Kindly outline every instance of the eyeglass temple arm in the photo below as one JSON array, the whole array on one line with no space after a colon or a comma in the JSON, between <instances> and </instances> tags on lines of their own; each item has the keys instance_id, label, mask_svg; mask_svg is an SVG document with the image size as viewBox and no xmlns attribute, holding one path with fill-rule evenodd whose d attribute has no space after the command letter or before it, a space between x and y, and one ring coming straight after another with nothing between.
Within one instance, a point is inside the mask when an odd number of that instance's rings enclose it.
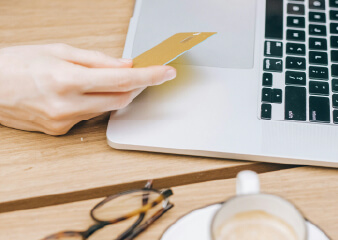
<instances>
[{"instance_id":1,"label":"eyeglass temple arm","mask_svg":"<svg viewBox=\"0 0 338 240\"><path fill-rule=\"evenodd\" d=\"M97 224L95 224L89 227L86 231L81 233L81 234L85 240L86 239L88 238L97 231L110 224L109 222L101 222Z\"/></svg>"},{"instance_id":2,"label":"eyeglass temple arm","mask_svg":"<svg viewBox=\"0 0 338 240\"><path fill-rule=\"evenodd\" d=\"M145 215L146 214L142 213L133 225L130 227L116 238L115 240L122 240L127 238L134 230L143 220L145 216Z\"/></svg>"},{"instance_id":3,"label":"eyeglass temple arm","mask_svg":"<svg viewBox=\"0 0 338 240\"><path fill-rule=\"evenodd\" d=\"M145 213L141 213L139 216L139 217L135 223L124 232L115 239L117 240L121 240L126 238L131 234L132 234L134 230L143 220L145 216ZM153 180L148 180L144 188L147 189L151 189L153 184ZM143 206L147 204L149 199L147 194L144 194L142 200L142 202Z\"/></svg>"},{"instance_id":4,"label":"eyeglass temple arm","mask_svg":"<svg viewBox=\"0 0 338 240\"><path fill-rule=\"evenodd\" d=\"M120 240L131 240L138 236L141 233L147 229L147 228L161 217L162 217L163 214L175 206L169 202L166 207L158 211L148 220L143 224L134 229L133 233L126 238Z\"/></svg>"}]
</instances>

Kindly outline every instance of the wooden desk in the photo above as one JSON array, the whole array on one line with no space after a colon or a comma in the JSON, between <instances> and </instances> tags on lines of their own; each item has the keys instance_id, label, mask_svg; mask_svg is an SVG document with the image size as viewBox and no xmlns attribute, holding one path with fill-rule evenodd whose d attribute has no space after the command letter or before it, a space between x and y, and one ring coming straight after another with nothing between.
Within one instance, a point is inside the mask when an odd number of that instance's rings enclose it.
<instances>
[{"instance_id":1,"label":"wooden desk","mask_svg":"<svg viewBox=\"0 0 338 240\"><path fill-rule=\"evenodd\" d=\"M168 218L161 220L155 228L144 235L158 237L163 229L178 217L194 207L204 206L208 201L197 198L195 203L188 207L178 198L186 198L181 189L190 189L190 185L195 189L213 186L213 182L201 183L210 180L223 179L219 185L227 184L233 187L233 178L240 170L251 169L261 173L270 172L270 179L278 182L279 178L272 171L291 168L293 166L183 156L138 152L121 151L110 148L106 143L105 131L109 115L107 114L95 119L78 124L66 136L54 137L36 133L30 133L7 128L0 126L0 214L1 229L0 239L36 239L55 230L71 227L84 227L88 218L72 218L73 225L66 226L70 220L53 216L56 222L49 221L50 227L44 226L38 230L31 230L28 226L36 221L46 224L51 209L63 210L70 206L87 213L88 207L94 203L101 197L124 190L142 186L147 179L155 179L156 188L178 186L175 198L176 206ZM60 42L87 49L99 50L115 57L121 57L130 17L132 16L134 0L48 0L16 0L16 1L0 1L0 47L28 44L39 44ZM311 188L311 185L306 185L308 192L293 193L295 197L307 198L314 210L326 205L326 195L331 193L323 188L320 193L323 196L312 201L311 194L318 195L317 188ZM318 219L328 218L337 214L337 209L332 208L329 212L318 212ZM304 180L298 176L303 173L303 168L290 170L291 179ZM335 170L319 169L325 178L326 174L336 175ZM29 224L18 225L22 215ZM210 194L217 193L217 188L209 188ZM336 225L328 223L328 232ZM210 202L222 199L211 197ZM224 190L224 198L231 193ZM312 214L312 208L308 208L308 214ZM39 220L35 220L40 213ZM14 235L19 233L28 235ZM338 234L331 230L332 234Z\"/></svg>"},{"instance_id":2,"label":"wooden desk","mask_svg":"<svg viewBox=\"0 0 338 240\"><path fill-rule=\"evenodd\" d=\"M309 167L298 168L260 174L261 185L262 191L279 195L284 197L291 201L298 206L307 219L320 226L333 240L338 238L338 170L334 169L329 169ZM15 239L36 240L53 233L67 229L76 230L82 230L87 228L92 222L89 216L89 210L102 199L89 200L36 209L12 212L8 213L0 214L0 233L8 239ZM219 180L192 184L173 188L174 196L170 198L175 205L175 207L167 213L145 232L140 235L138 239L142 240L155 239L159 239L165 229L173 223L180 217L195 209L199 208L215 203L220 202L234 195L235 191L235 179L229 179L227 180ZM111 240L118 230L127 229L126 225L122 224L117 228L110 226L98 233L97 239L104 240Z\"/></svg>"}]
</instances>

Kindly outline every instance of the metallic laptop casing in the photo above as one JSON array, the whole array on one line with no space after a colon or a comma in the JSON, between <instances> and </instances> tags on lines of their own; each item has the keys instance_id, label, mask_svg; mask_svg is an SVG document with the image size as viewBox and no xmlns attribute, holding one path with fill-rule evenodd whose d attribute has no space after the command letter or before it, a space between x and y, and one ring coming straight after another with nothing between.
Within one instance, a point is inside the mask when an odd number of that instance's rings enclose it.
<instances>
[{"instance_id":1,"label":"metallic laptop casing","mask_svg":"<svg viewBox=\"0 0 338 240\"><path fill-rule=\"evenodd\" d=\"M112 112L107 129L107 138L109 146L119 149L135 150L215 157L220 158L258 161L291 164L303 164L334 167L338 167L338 126L321 124L304 123L289 121L276 121L260 120L258 116L260 107L261 73L263 58L265 11L265 0L258 0L255 4L254 27L247 31L254 31L249 44L245 43L243 48L248 48L252 45L252 59L243 59L236 57L233 51L216 56L216 60L202 60L213 58L212 50L207 51L208 47L222 49L223 44L218 42L217 38L208 40L193 49L187 55L170 64L176 68L178 75L176 79L154 87L149 87L126 108ZM129 58L134 57L162 41L176 32L189 29L184 27L184 22L180 25L169 20L175 17L176 11L166 11L162 9L179 8L180 3L196 5L210 1L198 0L136 0L134 15L131 19L123 57ZM217 13L215 9L208 11L204 5L201 11L202 15L193 8L184 14L187 19L200 19L201 23L216 16L220 18L221 14ZM247 39L245 34L242 38L236 28L241 27L239 22L233 23L228 19L222 24L233 27L234 37L229 37L227 44ZM189 28L196 27L190 31L206 31L207 24L198 29L199 24L187 22ZM239 5L245 8L244 0L237 0L242 1L233 11L235 15ZM215 2L221 4L226 1L214 0L209 3ZM209 31L220 31L210 26ZM246 53L239 50L238 54L241 56ZM232 36L230 31L224 36Z\"/></svg>"}]
</instances>

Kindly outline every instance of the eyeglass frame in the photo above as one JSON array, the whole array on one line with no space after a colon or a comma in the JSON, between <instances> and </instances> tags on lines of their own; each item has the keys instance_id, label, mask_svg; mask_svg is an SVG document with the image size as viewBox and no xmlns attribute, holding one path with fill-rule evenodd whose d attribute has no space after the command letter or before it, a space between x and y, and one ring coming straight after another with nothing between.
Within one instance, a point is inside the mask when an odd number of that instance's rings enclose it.
<instances>
[{"instance_id":1,"label":"eyeglass frame","mask_svg":"<svg viewBox=\"0 0 338 240\"><path fill-rule=\"evenodd\" d=\"M133 239L149 227L153 223L160 218L163 214L175 206L169 201L169 197L173 195L172 189L165 189L160 191L152 188L152 180L149 180L144 188L131 190L108 196L100 202L93 207L90 212L90 216L96 223L92 225L85 231L65 231L50 235L41 240L56 240L68 235L72 236L79 235L82 237L82 240L86 240L93 234L106 226L115 224L123 221L135 216L139 215L138 219L126 230L114 240L129 240ZM154 192L160 195L156 199L149 203L145 203L145 199L143 199L143 205L142 207L116 219L111 220L107 221L103 221L95 217L94 213L96 209L98 209L105 204L121 196L129 194L140 191L145 191ZM141 224L145 216L146 212L161 203L163 201L163 207L159 210L150 218L145 222Z\"/></svg>"}]
</instances>

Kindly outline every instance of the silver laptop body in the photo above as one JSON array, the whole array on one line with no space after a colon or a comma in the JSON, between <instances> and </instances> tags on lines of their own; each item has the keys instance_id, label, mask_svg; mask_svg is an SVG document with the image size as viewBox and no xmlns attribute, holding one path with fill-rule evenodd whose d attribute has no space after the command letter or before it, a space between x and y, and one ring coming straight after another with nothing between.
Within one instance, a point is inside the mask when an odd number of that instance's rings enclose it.
<instances>
[{"instance_id":1,"label":"silver laptop body","mask_svg":"<svg viewBox=\"0 0 338 240\"><path fill-rule=\"evenodd\" d=\"M179 77L162 85L148 88L125 109L112 112L107 131L108 144L114 148L182 154L257 161L293 164L303 164L338 167L338 95L338 79L337 51L338 39L338 0L307 0L303 1L277 0L137 0L130 24L124 52L124 58L132 58L151 48L177 32L219 32L170 64L176 68Z\"/></svg>"}]
</instances>

